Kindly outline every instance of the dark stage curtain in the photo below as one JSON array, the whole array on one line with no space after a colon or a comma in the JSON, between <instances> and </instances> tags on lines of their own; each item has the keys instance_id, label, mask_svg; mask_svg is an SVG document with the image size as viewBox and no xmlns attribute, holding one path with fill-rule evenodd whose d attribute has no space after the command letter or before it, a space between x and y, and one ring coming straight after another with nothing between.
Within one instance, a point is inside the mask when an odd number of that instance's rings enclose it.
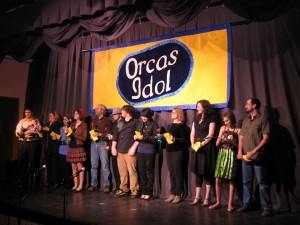
<instances>
[{"instance_id":1,"label":"dark stage curtain","mask_svg":"<svg viewBox=\"0 0 300 225\"><path fill-rule=\"evenodd\" d=\"M123 0L116 1L108 0L54 0L52 1L40 0L16 9L13 11L0 15L0 45L1 49L0 60L7 54L14 56L15 59L20 60L28 59L34 57L34 49L38 48L41 44L41 39L35 36L42 37L43 41L52 49L60 50L62 48L66 48L72 44L83 34L89 33L101 40L113 40L120 36L131 27L134 22L143 19L149 20L156 24L165 27L178 27L187 23L196 17L210 5L223 4L222 1L202 0ZM282 14L296 5L296 0L280 1L247 1L227 0L224 3L232 11L246 19L256 21L264 21L272 19ZM7 43L13 43L12 47L7 48ZM24 43L28 43L30 38L30 46L24 45ZM23 51L13 51L16 49L23 49ZM32 50L31 45L35 46Z\"/></svg>"},{"instance_id":2,"label":"dark stage curtain","mask_svg":"<svg viewBox=\"0 0 300 225\"><path fill-rule=\"evenodd\" d=\"M232 89L230 99L230 108L234 110L237 119L241 120L247 116L244 110L245 101L252 96L260 98L262 102L262 112L270 119L273 130L271 144L272 148L271 161L272 197L274 208L299 210L300 186L299 163L295 163L300 156L300 139L299 122L300 107L298 103L300 80L300 56L299 47L300 34L299 30L300 24L300 17L298 11L291 11L271 21L258 23L242 23L243 19L230 11L225 7L219 6L205 10L185 25L174 28L164 28L152 22L135 23L119 37L113 40L103 41L94 35L86 35L76 39L67 49L59 51L51 50L48 63L48 68L45 79L43 95L43 103L40 110L41 118L54 108L62 113L72 113L79 107L87 110L89 104L90 54L89 49L128 42L171 33L227 23L232 23L232 57L233 69ZM163 155L157 155L156 170L155 193L162 197L166 197L170 192L169 176L164 151ZM185 179L186 198L192 198L195 193L195 177L189 170L189 152L186 156ZM162 127L166 127L171 121L171 112L155 112L154 118ZM190 127L195 115L195 110L186 110L187 123ZM237 179L236 202L240 202L239 197L241 193L241 180ZM225 205L227 192L223 192L225 199L223 199ZM218 112L222 113L225 108Z\"/></svg>"}]
</instances>

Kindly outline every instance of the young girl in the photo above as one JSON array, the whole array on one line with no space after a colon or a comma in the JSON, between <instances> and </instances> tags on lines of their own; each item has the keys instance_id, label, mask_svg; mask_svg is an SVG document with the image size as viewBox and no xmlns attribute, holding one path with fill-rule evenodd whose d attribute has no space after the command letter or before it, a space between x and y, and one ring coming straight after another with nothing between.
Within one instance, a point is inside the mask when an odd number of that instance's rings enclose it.
<instances>
[{"instance_id":1,"label":"young girl","mask_svg":"<svg viewBox=\"0 0 300 225\"><path fill-rule=\"evenodd\" d=\"M222 179L226 179L229 180L229 193L228 206L227 211L232 212L234 209L232 203L233 202L234 186L234 180L236 172L237 158L238 136L240 129L236 128L236 119L234 115L230 110L224 114L223 118L224 126L221 127L217 140L216 145L220 147L219 152L217 158L215 174L216 180L216 200L217 200L215 204L210 206L209 209L215 209L220 207L221 203L221 195Z\"/></svg>"}]
</instances>

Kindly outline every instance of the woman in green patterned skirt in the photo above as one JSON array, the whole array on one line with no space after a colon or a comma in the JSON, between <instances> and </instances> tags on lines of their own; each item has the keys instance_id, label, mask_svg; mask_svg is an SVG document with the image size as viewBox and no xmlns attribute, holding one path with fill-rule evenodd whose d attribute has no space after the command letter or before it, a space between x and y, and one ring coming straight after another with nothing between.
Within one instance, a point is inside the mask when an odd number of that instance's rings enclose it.
<instances>
[{"instance_id":1,"label":"woman in green patterned skirt","mask_svg":"<svg viewBox=\"0 0 300 225\"><path fill-rule=\"evenodd\" d=\"M221 127L217 140L216 144L219 148L219 152L217 158L215 173L216 181L216 203L208 208L211 209L215 209L221 207L221 188L223 179L229 180L229 191L228 206L227 211L233 211L234 209L232 204L233 200L234 188L234 181L236 172L237 160L238 136L240 129L236 127L236 119L234 115L230 110L223 115L223 120L224 126Z\"/></svg>"}]
</instances>

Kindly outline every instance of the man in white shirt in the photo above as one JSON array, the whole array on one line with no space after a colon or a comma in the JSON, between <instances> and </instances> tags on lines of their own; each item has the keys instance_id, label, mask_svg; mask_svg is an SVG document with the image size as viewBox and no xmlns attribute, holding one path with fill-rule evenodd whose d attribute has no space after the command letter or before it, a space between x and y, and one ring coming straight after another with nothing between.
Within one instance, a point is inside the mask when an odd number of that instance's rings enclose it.
<instances>
[{"instance_id":1,"label":"man in white shirt","mask_svg":"<svg viewBox=\"0 0 300 225\"><path fill-rule=\"evenodd\" d=\"M31 109L27 108L24 110L25 118L21 119L18 124L16 128L16 135L18 139L18 174L19 178L22 182L26 182L29 176L33 175L34 171L37 169L39 152L39 134L41 130L41 126L39 120L33 117Z\"/></svg>"}]
</instances>

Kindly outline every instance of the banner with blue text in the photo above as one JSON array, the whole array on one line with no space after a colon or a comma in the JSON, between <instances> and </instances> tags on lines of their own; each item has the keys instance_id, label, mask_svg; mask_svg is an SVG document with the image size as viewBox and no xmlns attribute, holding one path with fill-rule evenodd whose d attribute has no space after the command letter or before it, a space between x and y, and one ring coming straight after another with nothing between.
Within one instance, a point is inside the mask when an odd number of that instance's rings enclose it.
<instances>
[{"instance_id":1,"label":"banner with blue text","mask_svg":"<svg viewBox=\"0 0 300 225\"><path fill-rule=\"evenodd\" d=\"M165 110L170 110L175 106L179 106L185 109L195 109L195 105L198 100L207 99L217 108L223 107L227 107L229 99L231 74L231 49L230 26L226 24L218 26L167 35L124 44L105 47L104 48L92 49L92 58L90 88L90 110L92 111L97 104L103 104L109 109L129 104L139 109L149 107L156 111Z\"/></svg>"}]
</instances>

